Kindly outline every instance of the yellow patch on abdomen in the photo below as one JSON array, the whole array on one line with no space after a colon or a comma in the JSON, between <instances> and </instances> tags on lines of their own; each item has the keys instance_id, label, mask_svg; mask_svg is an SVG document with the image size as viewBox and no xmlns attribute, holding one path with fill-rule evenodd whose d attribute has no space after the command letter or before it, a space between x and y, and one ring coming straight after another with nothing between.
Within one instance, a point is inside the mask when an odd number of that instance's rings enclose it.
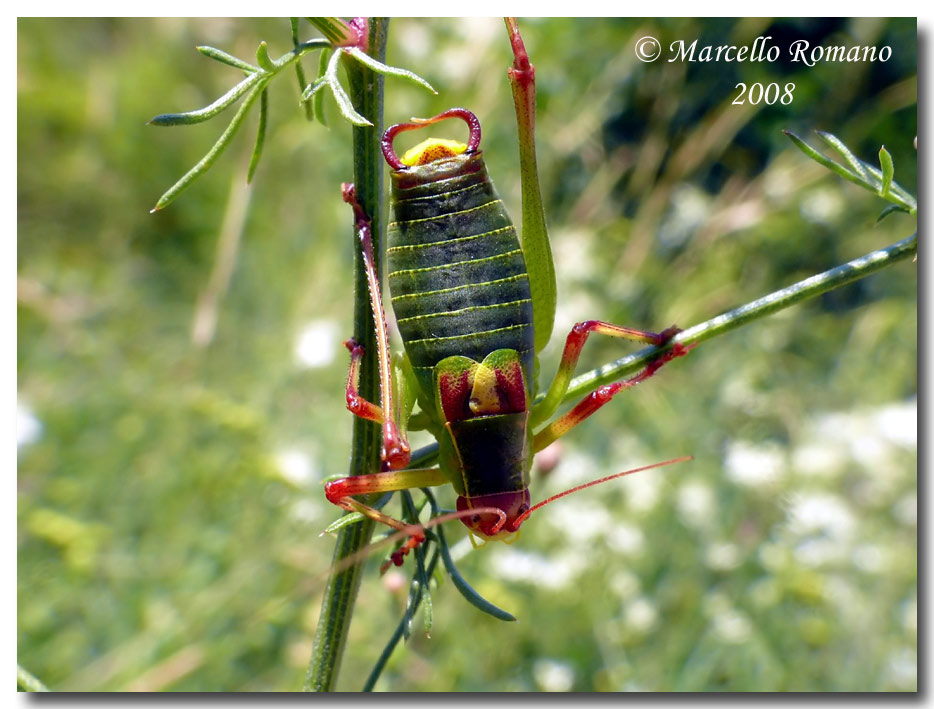
<instances>
[{"instance_id":1,"label":"yellow patch on abdomen","mask_svg":"<svg viewBox=\"0 0 934 709\"><path fill-rule=\"evenodd\" d=\"M452 157L462 154L467 148L466 144L452 140L429 138L405 152L400 159L403 164L409 167L424 165L438 160Z\"/></svg>"}]
</instances>

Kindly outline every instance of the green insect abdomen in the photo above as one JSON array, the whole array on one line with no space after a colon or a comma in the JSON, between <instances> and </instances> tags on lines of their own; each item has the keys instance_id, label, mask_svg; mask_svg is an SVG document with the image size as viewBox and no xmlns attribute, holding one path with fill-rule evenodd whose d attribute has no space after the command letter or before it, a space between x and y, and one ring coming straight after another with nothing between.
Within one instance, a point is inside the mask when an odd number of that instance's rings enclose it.
<instances>
[{"instance_id":1,"label":"green insect abdomen","mask_svg":"<svg viewBox=\"0 0 934 709\"><path fill-rule=\"evenodd\" d=\"M480 152L391 173L394 220L389 226L388 278L394 310L405 347L423 391L431 391L433 366L448 356L461 355L479 361L496 349L512 349L520 354L526 373L533 370L534 346L532 304L526 267L516 232L487 173Z\"/></svg>"}]
</instances>

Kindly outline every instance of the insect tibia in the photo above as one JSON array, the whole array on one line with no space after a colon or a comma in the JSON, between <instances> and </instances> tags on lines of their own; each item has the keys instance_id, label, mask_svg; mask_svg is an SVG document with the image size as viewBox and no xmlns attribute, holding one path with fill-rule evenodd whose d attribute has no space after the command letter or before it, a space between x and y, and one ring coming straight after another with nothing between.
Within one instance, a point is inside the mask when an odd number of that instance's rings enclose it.
<instances>
[{"instance_id":1,"label":"insect tibia","mask_svg":"<svg viewBox=\"0 0 934 709\"><path fill-rule=\"evenodd\" d=\"M391 421L383 423L383 446L381 452L381 457L385 470L401 470L408 465L411 455L411 450L407 441L401 434L396 424Z\"/></svg>"}]
</instances>

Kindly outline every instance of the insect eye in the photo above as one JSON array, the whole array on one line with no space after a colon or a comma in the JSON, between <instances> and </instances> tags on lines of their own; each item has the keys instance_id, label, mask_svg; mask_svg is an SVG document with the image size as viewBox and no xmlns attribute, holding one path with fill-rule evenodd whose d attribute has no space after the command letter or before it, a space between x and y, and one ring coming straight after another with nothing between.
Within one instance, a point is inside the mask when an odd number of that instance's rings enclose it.
<instances>
[{"instance_id":1,"label":"insect eye","mask_svg":"<svg viewBox=\"0 0 934 709\"><path fill-rule=\"evenodd\" d=\"M528 503L524 503L518 508L517 512L517 516L523 514L528 511L530 507Z\"/></svg>"},{"instance_id":2,"label":"insect eye","mask_svg":"<svg viewBox=\"0 0 934 709\"><path fill-rule=\"evenodd\" d=\"M470 518L472 523L474 524L478 524L480 522L481 518L480 514L475 514Z\"/></svg>"}]
</instances>

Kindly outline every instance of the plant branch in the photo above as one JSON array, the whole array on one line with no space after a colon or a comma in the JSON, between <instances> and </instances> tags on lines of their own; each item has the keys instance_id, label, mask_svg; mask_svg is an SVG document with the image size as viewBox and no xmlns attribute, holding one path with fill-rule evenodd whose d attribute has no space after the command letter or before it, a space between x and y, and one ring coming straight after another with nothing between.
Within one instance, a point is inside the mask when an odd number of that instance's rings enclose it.
<instances>
[{"instance_id":1,"label":"plant branch","mask_svg":"<svg viewBox=\"0 0 934 709\"><path fill-rule=\"evenodd\" d=\"M917 250L917 232L911 236L886 248L875 251L736 308L682 331L663 347L651 346L590 371L573 379L563 402L581 397L601 385L615 381L642 368L653 359L677 343L688 345L699 343L721 335L751 322L867 276L915 254ZM538 396L536 402L544 396Z\"/></svg>"},{"instance_id":2,"label":"plant branch","mask_svg":"<svg viewBox=\"0 0 934 709\"><path fill-rule=\"evenodd\" d=\"M17 685L29 692L48 692L50 691L42 682L26 669L17 664Z\"/></svg>"},{"instance_id":3,"label":"plant branch","mask_svg":"<svg viewBox=\"0 0 934 709\"><path fill-rule=\"evenodd\" d=\"M357 198L371 220L377 273L379 268L383 242L382 157L379 143L383 125L383 77L358 61L345 62L353 107L373 125L353 127L354 177ZM304 687L305 691L332 691L335 686L361 577L362 563L358 563L331 574L325 591L311 658ZM354 416L354 421L350 475L371 473L380 467L381 428L375 423ZM377 352L373 318L361 252L357 248L355 255L354 339L370 352ZM358 524L349 525L339 531L333 560L335 564L346 557L359 552L369 541L375 523L368 519ZM366 357L361 364L359 391L362 396L373 402L379 398L377 357ZM376 59L384 60L389 19L370 18L369 50Z\"/></svg>"}]
</instances>

